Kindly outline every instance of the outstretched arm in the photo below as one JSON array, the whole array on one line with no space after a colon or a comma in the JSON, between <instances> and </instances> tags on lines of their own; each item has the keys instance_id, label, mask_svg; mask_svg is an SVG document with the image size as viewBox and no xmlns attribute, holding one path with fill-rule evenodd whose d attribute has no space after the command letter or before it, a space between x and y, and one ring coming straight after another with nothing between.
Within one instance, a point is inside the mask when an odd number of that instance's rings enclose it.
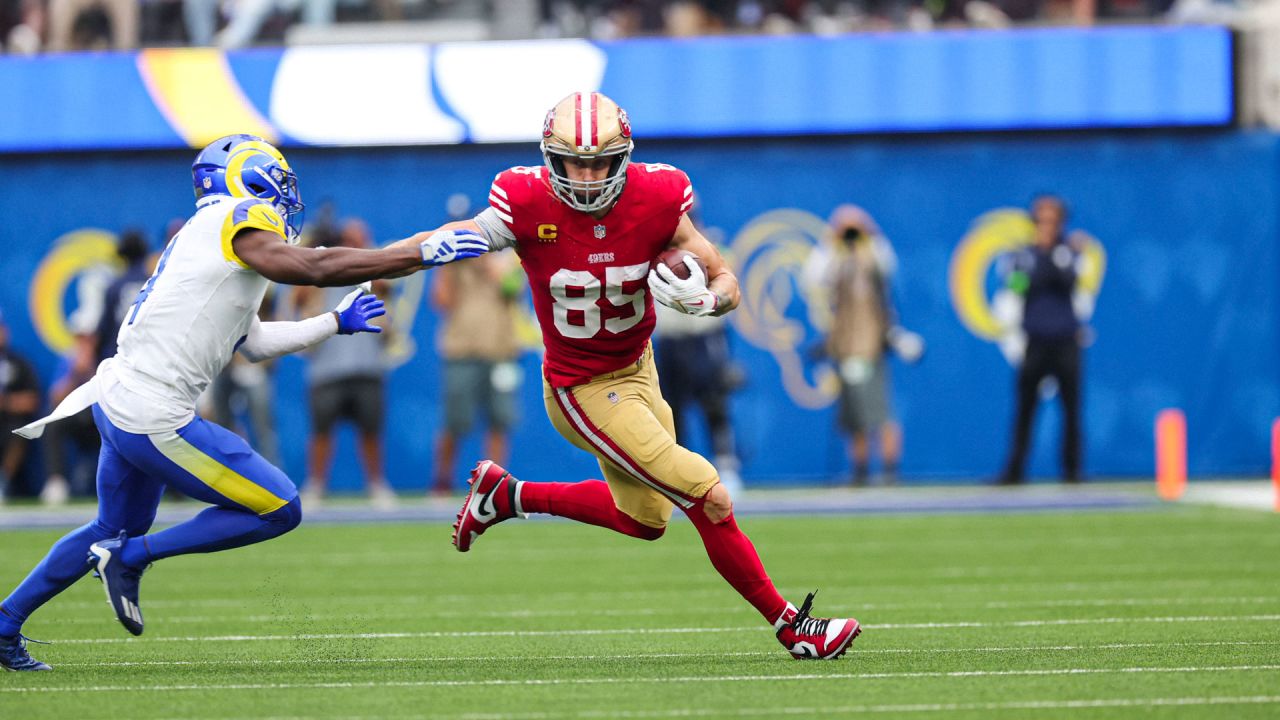
<instances>
[{"instance_id":1,"label":"outstretched arm","mask_svg":"<svg viewBox=\"0 0 1280 720\"><path fill-rule=\"evenodd\" d=\"M418 247L425 243L438 233L444 233L450 231L469 231L476 234L483 234L479 225L473 220L465 220L446 223L435 229L417 233L407 238L395 242L387 246L387 249L402 247Z\"/></svg>"},{"instance_id":2,"label":"outstretched arm","mask_svg":"<svg viewBox=\"0 0 1280 720\"><path fill-rule=\"evenodd\" d=\"M436 267L460 260L478 256L496 248L481 227L474 221L458 221L445 224L434 230L420 232L391 244L386 249L418 247L424 267ZM391 274L387 277L401 277L412 274L413 270Z\"/></svg>"},{"instance_id":3,"label":"outstretched arm","mask_svg":"<svg viewBox=\"0 0 1280 720\"><path fill-rule=\"evenodd\" d=\"M376 296L366 293L367 285L350 292L332 311L296 322L261 322L255 317L248 333L238 349L250 362L259 362L306 349L336 334L353 334L359 332L381 333L383 328L370 324L371 320L385 314L384 304Z\"/></svg>"},{"instance_id":4,"label":"outstretched arm","mask_svg":"<svg viewBox=\"0 0 1280 720\"><path fill-rule=\"evenodd\" d=\"M232 249L242 263L273 282L297 285L336 286L351 285L420 267L423 262L421 252L415 245L381 249L362 249L341 247L309 248L287 244L278 234L258 229L245 229L236 234L232 241Z\"/></svg>"}]
</instances>

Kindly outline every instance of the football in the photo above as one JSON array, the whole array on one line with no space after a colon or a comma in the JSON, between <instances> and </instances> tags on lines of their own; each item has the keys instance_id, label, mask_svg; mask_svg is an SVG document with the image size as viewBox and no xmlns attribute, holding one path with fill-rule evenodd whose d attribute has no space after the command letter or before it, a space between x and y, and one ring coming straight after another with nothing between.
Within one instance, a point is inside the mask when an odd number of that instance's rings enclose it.
<instances>
[{"instance_id":1,"label":"football","mask_svg":"<svg viewBox=\"0 0 1280 720\"><path fill-rule=\"evenodd\" d=\"M692 257L701 269L705 278L708 271L705 262L696 255L686 250L672 248L665 251L658 256L656 262L664 264L680 279L688 279L691 273L684 261L684 257Z\"/></svg>"}]
</instances>

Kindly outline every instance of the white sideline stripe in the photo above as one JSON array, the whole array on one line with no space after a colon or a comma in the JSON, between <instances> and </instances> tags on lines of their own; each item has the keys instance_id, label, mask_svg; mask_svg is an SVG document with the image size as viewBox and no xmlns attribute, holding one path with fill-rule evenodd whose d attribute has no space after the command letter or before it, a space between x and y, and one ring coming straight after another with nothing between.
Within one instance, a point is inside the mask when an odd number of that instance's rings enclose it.
<instances>
[{"instance_id":1,"label":"white sideline stripe","mask_svg":"<svg viewBox=\"0 0 1280 720\"><path fill-rule=\"evenodd\" d=\"M1280 603L1279 596L1227 597L1130 598L1045 600L927 603L867 603L826 605L828 609L855 612L881 610L983 608L988 609L1008 609L1060 607L1164 606L1230 604L1259 604ZM671 611L652 608L579 608L501 611L416 609L410 614L389 614L380 611L377 617L456 617L525 618L594 615L612 616L663 615ZM204 598L187 601L177 600L148 600L149 608L245 608L244 600ZM387 604L421 605L422 598L382 598L372 595L345 595L335 600L341 603L368 604L376 601ZM257 615L245 617L238 615L174 616L164 617L165 622L236 619L253 621L258 618L285 619L287 615ZM99 609L101 601L67 601L59 603L63 608ZM307 614L310 619L350 618L350 614ZM754 613L752 607L722 608L721 612ZM464 598L450 595L449 600L463 602ZM95 618L85 622L98 622Z\"/></svg>"},{"instance_id":2,"label":"white sideline stripe","mask_svg":"<svg viewBox=\"0 0 1280 720\"><path fill-rule=\"evenodd\" d=\"M511 212L511 208L509 204L494 194L491 193L489 197L490 201L498 206L503 210L509 213Z\"/></svg>"},{"instance_id":3,"label":"white sideline stripe","mask_svg":"<svg viewBox=\"0 0 1280 720\"><path fill-rule=\"evenodd\" d=\"M975 607L993 609L1052 607L1086 607L1188 605L1197 606L1220 604L1257 604L1280 603L1280 597L1245 598L1141 599L1037 601L1023 602L992 602L975 605L959 603L892 603L834 604L825 606L828 612L861 614L873 611L915 609L949 609ZM365 615L348 613L307 613L303 619L308 622L347 620L357 617L382 619L407 618L493 618L516 619L593 616L614 617L662 616L671 614L669 610L650 608L581 608L569 609L494 611L438 610L395 612L382 611ZM286 612L279 614L244 614L162 615L159 621L176 624L193 624L230 621L245 623L270 623L299 622L298 618ZM60 624L96 624L101 621L95 616L59 620ZM755 612L752 607L722 608L723 613L748 615ZM98 608L100 603L67 603L71 606ZM168 608L182 605L167 603ZM153 607L160 603L151 601ZM240 604L230 607L244 607Z\"/></svg>"},{"instance_id":4,"label":"white sideline stripe","mask_svg":"<svg viewBox=\"0 0 1280 720\"><path fill-rule=\"evenodd\" d=\"M278 635L181 636L169 637L154 637L144 642L259 641L351 639L411 639L434 638L486 637L576 636L714 633L756 631L761 629L759 625L730 627L625 628L589 629L401 632L367 633L333 633ZM1149 617L1037 620L993 622L917 623L863 625L864 629L871 630L1054 626L1105 623L1249 622L1280 620L1280 615ZM55 640L60 644L109 644L137 642L134 638L80 638Z\"/></svg>"},{"instance_id":5,"label":"white sideline stripe","mask_svg":"<svg viewBox=\"0 0 1280 720\"><path fill-rule=\"evenodd\" d=\"M967 711L1083 709L1125 707L1207 706L1224 705L1273 704L1280 702L1280 696L1219 697L1144 698L1097 700L1056 700L983 703L873 705L810 707L788 706L784 707L719 709L695 708L654 711L581 711L567 717L588 718L656 718L722 716L754 717L800 716L926 712L943 712L950 713ZM562 713L550 714L538 712L525 713L487 713L480 715L466 715L481 720L553 720L567 716ZM271 718L263 720L304 720L301 718ZM435 715L421 717L441 718L450 716Z\"/></svg>"},{"instance_id":6,"label":"white sideline stripe","mask_svg":"<svg viewBox=\"0 0 1280 720\"><path fill-rule=\"evenodd\" d=\"M607 711L581 711L572 714L535 712L515 713L468 713L464 715L441 715L395 716L399 718L474 718L478 720L558 720L565 717L586 718L675 718L715 716L759 717L800 716L901 713L954 712L977 711L1085 709L1131 707L1165 707L1273 704L1280 702L1280 696L1252 696L1236 697L1218 696L1213 697L1135 698L1131 699L1022 701L995 703L868 705L811 707L788 706L784 707L718 709L690 708L650 711L611 710ZM261 720L309 720L303 717L274 716Z\"/></svg>"},{"instance_id":7,"label":"white sideline stripe","mask_svg":"<svg viewBox=\"0 0 1280 720\"><path fill-rule=\"evenodd\" d=\"M1268 596L1259 596L1245 597L1236 596L1232 597L1148 598L1073 599L1021 601L990 601L977 606L988 609L1011 609L1029 607L1089 607L1195 605L1222 604L1257 604L1280 603L1280 597ZM929 606L939 608L957 608L957 603L937 603ZM874 609L890 609L889 605L880 606L874 605L863 606ZM910 606L903 604L904 608Z\"/></svg>"},{"instance_id":8,"label":"white sideline stripe","mask_svg":"<svg viewBox=\"0 0 1280 720\"><path fill-rule=\"evenodd\" d=\"M754 651L749 652L636 653L632 654L520 656L510 654L465 656L421 656L377 658L231 659L152 661L59 662L57 667L136 667L173 666L238 666L313 664L365 664L419 662L456 662L479 661L509 662L514 660L531 661L555 661L570 660L585 661L662 659L716 657L758 657L779 656L779 651ZM1191 642L1114 643L1091 645L1019 646L928 648L877 648L856 650L857 655L977 653L982 652L1062 652L1125 649L1280 645L1280 641L1205 641Z\"/></svg>"},{"instance_id":9,"label":"white sideline stripe","mask_svg":"<svg viewBox=\"0 0 1280 720\"><path fill-rule=\"evenodd\" d=\"M1073 582L1049 583L1030 580L1025 582L992 584L988 583L946 584L946 591L953 596L980 593L982 597L998 593L1035 591L1036 595L1075 592L1097 593L1099 588L1134 585L1130 580L1109 580L1097 582ZM651 604L675 596L686 600L690 597L719 597L723 591L717 587L670 590L591 591L574 592L558 591L539 594L541 600L561 602L608 599L609 603L630 600ZM483 601L491 603L507 599L527 601L527 594L516 592L494 592L490 593L450 593L434 596L434 602L469 607ZM1213 588L1242 581L1230 579L1208 580L1185 579L1168 581L1142 580L1142 586L1153 591L1163 589L1184 591L1197 588ZM166 599L148 600L149 607L228 607L240 609L245 606L243 599L217 598L202 598L187 600ZM958 602L934 603L846 605L850 610L874 609L939 608L945 609L983 607L988 605L964 599ZM328 599L330 603L354 602L364 604L374 602L391 605L421 605L423 599L417 596L385 598L370 594L351 594ZM920 585L877 584L876 591L918 594ZM835 594L855 594L865 592L865 586L827 585L823 593ZM99 608L99 602L64 600L59 598L60 607ZM803 594L806 590L803 586L779 588L786 594ZM1141 605L1147 600L1136 597L1130 602ZM1190 605L1203 598L1189 598L1185 602ZM1150 604L1171 604L1157 598ZM286 562L291 558L281 557L278 562ZM1068 600L1061 601L1067 605L1077 601ZM303 559L307 563L315 563L312 559ZM1259 598L1263 603L1274 600ZM1040 606L1033 601L1028 607ZM1085 605L1096 601L1084 600Z\"/></svg>"},{"instance_id":10,"label":"white sideline stripe","mask_svg":"<svg viewBox=\"0 0 1280 720\"><path fill-rule=\"evenodd\" d=\"M508 193L496 183L492 183L491 186L491 193L497 194L500 197L504 199L508 199Z\"/></svg>"},{"instance_id":11,"label":"white sideline stripe","mask_svg":"<svg viewBox=\"0 0 1280 720\"><path fill-rule=\"evenodd\" d=\"M580 660L585 661L689 658L710 657L779 657L782 651L756 651L752 652L643 653L637 654L524 656L516 655L445 656L416 656L377 658L362 658L248 659L185 660L171 661L77 662L58 662L57 667L205 666L206 665L231 666L338 664L362 664L424 662L457 662L480 661L508 662L516 660L523 661L547 661Z\"/></svg>"},{"instance_id":12,"label":"white sideline stripe","mask_svg":"<svg viewBox=\"0 0 1280 720\"><path fill-rule=\"evenodd\" d=\"M405 639L485 637L574 636L633 634L688 634L714 632L760 631L761 626L755 626L711 628L651 628L609 629L543 630L402 632L367 633L338 633L271 635L188 636L174 637L152 637L148 642L230 642L298 640L375 639ZM55 644L114 644L135 642L134 638L83 638L55 640Z\"/></svg>"},{"instance_id":13,"label":"white sideline stripe","mask_svg":"<svg viewBox=\"0 0 1280 720\"><path fill-rule=\"evenodd\" d=\"M932 629L955 628L1010 627L1031 627L1073 625L1131 623L1221 622L1234 620L1247 621L1271 621L1280 620L1280 615L1221 616L1131 617L1094 618L1088 619L1081 618L990 622L897 623L862 626L869 629Z\"/></svg>"},{"instance_id":14,"label":"white sideline stripe","mask_svg":"<svg viewBox=\"0 0 1280 720\"><path fill-rule=\"evenodd\" d=\"M1280 665L1243 665L1235 666L1144 667L1110 668L1074 668L1026 670L880 673L845 673L778 675L697 676L636 678L605 677L601 678L572 678L351 682L236 684L214 685L193 685L54 687L24 687L0 688L0 693L87 692L123 691L128 692L160 692L196 690L359 689L406 687L453 687L641 684L848 680L1038 676L1114 674L1234 672L1280 671Z\"/></svg>"}]
</instances>

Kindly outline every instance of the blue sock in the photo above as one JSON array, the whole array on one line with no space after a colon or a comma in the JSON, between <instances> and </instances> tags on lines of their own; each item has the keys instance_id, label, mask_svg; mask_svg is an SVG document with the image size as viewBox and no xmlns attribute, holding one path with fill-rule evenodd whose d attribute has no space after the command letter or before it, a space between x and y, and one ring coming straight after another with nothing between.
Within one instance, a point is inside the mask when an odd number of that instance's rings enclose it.
<instances>
[{"instance_id":1,"label":"blue sock","mask_svg":"<svg viewBox=\"0 0 1280 720\"><path fill-rule=\"evenodd\" d=\"M15 636L30 615L89 571L87 560L90 545L113 536L112 532L94 521L68 534L54 544L47 555L0 605L0 636Z\"/></svg>"},{"instance_id":2,"label":"blue sock","mask_svg":"<svg viewBox=\"0 0 1280 720\"><path fill-rule=\"evenodd\" d=\"M126 565L140 567L151 561L185 554L214 552L249 545L279 536L295 528L301 522L301 505L296 497L283 507L261 516L246 510L236 510L219 507L210 507L188 521L143 538L134 538L125 546L124 559ZM136 563L131 557L144 559Z\"/></svg>"},{"instance_id":3,"label":"blue sock","mask_svg":"<svg viewBox=\"0 0 1280 720\"><path fill-rule=\"evenodd\" d=\"M153 560L149 552L145 536L130 538L126 543L120 553L120 559L124 565L137 569L143 568Z\"/></svg>"},{"instance_id":4,"label":"blue sock","mask_svg":"<svg viewBox=\"0 0 1280 720\"><path fill-rule=\"evenodd\" d=\"M12 638L18 635L21 630L21 623L15 618L13 618L0 604L0 639Z\"/></svg>"}]
</instances>

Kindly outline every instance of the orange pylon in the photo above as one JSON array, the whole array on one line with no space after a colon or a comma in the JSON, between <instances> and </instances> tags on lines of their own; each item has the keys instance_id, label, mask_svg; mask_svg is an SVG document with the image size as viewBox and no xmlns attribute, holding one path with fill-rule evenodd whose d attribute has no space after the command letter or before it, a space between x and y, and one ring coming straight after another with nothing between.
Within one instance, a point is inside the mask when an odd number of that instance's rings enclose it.
<instances>
[{"instance_id":1,"label":"orange pylon","mask_svg":"<svg viewBox=\"0 0 1280 720\"><path fill-rule=\"evenodd\" d=\"M1271 469L1271 476L1274 493L1274 508L1276 512L1280 512L1280 418L1277 418L1273 423L1271 430L1271 454L1272 458Z\"/></svg>"},{"instance_id":2,"label":"orange pylon","mask_svg":"<svg viewBox=\"0 0 1280 720\"><path fill-rule=\"evenodd\" d=\"M1178 500L1185 493L1187 478L1186 424L1184 413L1177 409L1164 409L1158 413L1155 425L1156 467L1156 486L1158 497L1168 501Z\"/></svg>"}]
</instances>

